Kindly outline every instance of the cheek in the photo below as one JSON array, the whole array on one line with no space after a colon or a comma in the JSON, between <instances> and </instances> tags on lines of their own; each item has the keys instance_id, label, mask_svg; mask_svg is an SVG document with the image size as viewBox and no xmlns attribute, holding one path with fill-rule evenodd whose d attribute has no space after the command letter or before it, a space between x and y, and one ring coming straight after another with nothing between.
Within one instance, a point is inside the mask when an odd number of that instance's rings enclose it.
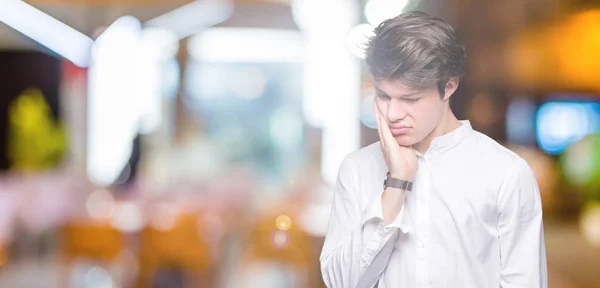
<instances>
[{"instance_id":1,"label":"cheek","mask_svg":"<svg viewBox=\"0 0 600 288\"><path fill-rule=\"evenodd\" d=\"M388 106L388 102L383 100L378 97L376 97L375 104L376 104L378 109L382 112L383 115L386 115Z\"/></svg>"},{"instance_id":2,"label":"cheek","mask_svg":"<svg viewBox=\"0 0 600 288\"><path fill-rule=\"evenodd\" d=\"M425 129L429 129L432 124L437 123L442 114L442 108L444 107L435 102L431 101L421 101L423 102L418 102L413 105L411 111L411 115L416 122L422 126L421 128Z\"/></svg>"}]
</instances>

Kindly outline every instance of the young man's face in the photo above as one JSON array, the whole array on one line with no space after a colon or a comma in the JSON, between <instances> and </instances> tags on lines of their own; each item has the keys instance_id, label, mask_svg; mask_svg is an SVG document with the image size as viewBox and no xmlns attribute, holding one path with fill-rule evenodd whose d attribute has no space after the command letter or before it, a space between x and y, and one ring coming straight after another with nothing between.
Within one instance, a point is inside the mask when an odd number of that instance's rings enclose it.
<instances>
[{"instance_id":1,"label":"young man's face","mask_svg":"<svg viewBox=\"0 0 600 288\"><path fill-rule=\"evenodd\" d=\"M439 93L436 85L416 89L406 85L399 80L380 80L375 82L377 93L375 102L388 124L392 133L399 145L404 146L411 146L422 141L426 137L436 128L442 117L446 112L449 96L442 98Z\"/></svg>"}]
</instances>

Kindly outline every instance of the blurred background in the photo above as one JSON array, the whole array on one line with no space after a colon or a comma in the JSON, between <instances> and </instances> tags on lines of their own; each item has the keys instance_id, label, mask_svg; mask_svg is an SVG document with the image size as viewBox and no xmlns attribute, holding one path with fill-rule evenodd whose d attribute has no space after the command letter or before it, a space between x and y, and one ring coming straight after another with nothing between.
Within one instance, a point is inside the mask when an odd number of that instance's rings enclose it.
<instances>
[{"instance_id":1,"label":"blurred background","mask_svg":"<svg viewBox=\"0 0 600 288\"><path fill-rule=\"evenodd\" d=\"M333 186L343 156L378 140L370 104L374 91L364 61L364 44L376 24L405 11L420 10L442 18L453 25L466 43L468 58L467 76L452 99L452 108L459 119L469 119L475 129L487 134L525 158L536 172L543 200L550 286L557 288L600 287L600 29L600 1L570 0L198 0L0 0L0 269L0 287L322 287L318 258L327 226Z\"/></svg>"}]
</instances>

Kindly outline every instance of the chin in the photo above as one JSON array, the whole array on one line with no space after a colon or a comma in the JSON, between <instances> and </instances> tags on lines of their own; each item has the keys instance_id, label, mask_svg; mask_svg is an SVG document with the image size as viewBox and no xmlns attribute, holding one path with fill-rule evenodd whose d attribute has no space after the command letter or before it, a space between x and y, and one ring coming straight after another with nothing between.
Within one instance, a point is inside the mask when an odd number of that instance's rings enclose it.
<instances>
[{"instance_id":1,"label":"chin","mask_svg":"<svg viewBox=\"0 0 600 288\"><path fill-rule=\"evenodd\" d=\"M402 146L411 146L418 142L417 140L416 142L414 138L407 134L403 134L405 135L400 135L394 136L394 137L399 145Z\"/></svg>"}]
</instances>

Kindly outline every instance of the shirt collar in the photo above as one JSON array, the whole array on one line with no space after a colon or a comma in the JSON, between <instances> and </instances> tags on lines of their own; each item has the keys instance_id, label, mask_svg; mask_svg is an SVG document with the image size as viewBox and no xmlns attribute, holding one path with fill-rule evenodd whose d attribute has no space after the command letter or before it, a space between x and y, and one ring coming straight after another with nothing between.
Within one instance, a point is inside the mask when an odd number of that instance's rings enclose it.
<instances>
[{"instance_id":1,"label":"shirt collar","mask_svg":"<svg viewBox=\"0 0 600 288\"><path fill-rule=\"evenodd\" d=\"M458 144L466 137L470 135L473 130L469 120L460 120L461 125L459 127L448 133L437 137L433 139L428 149L425 154L428 155L437 155L453 147ZM418 152L417 150L417 155L423 156Z\"/></svg>"}]
</instances>

